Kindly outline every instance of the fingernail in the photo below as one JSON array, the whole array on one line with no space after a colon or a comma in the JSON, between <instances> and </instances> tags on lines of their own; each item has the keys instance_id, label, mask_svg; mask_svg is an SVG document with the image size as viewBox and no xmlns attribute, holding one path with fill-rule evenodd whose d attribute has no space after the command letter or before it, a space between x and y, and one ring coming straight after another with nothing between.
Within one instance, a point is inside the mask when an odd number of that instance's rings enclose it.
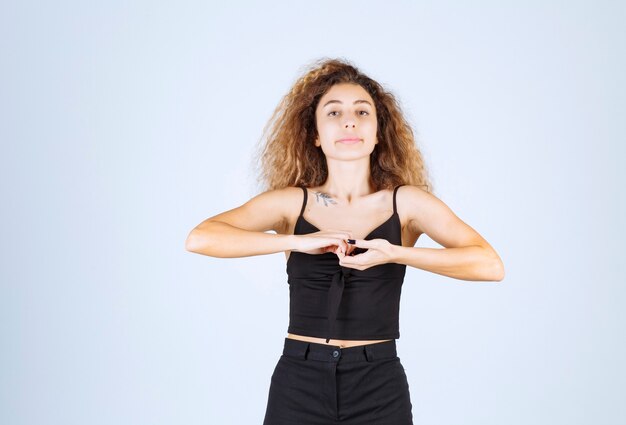
<instances>
[{"instance_id":1,"label":"fingernail","mask_svg":"<svg viewBox=\"0 0 626 425\"><path fill-rule=\"evenodd\" d=\"M355 244L355 240L353 239L347 239L347 242L350 244Z\"/></svg>"}]
</instances>

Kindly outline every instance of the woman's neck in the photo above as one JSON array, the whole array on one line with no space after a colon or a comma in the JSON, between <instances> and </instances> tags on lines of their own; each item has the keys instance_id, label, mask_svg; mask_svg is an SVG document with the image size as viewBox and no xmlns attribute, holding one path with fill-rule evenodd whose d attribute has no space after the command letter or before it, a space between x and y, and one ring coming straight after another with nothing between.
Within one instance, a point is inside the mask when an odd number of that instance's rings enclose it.
<instances>
[{"instance_id":1,"label":"woman's neck","mask_svg":"<svg viewBox=\"0 0 626 425\"><path fill-rule=\"evenodd\" d=\"M376 191L371 182L369 162L369 156L360 160L348 161L328 161L328 176L326 180L320 187L320 191L327 193L337 200L350 204L354 200L371 194Z\"/></svg>"}]
</instances>

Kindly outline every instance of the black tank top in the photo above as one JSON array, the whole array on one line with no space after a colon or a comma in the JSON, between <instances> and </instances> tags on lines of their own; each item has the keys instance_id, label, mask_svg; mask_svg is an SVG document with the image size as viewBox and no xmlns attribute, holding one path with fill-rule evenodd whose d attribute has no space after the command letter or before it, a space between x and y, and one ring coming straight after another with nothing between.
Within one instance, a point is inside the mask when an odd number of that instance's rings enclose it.
<instances>
[{"instance_id":1,"label":"black tank top","mask_svg":"<svg viewBox=\"0 0 626 425\"><path fill-rule=\"evenodd\" d=\"M361 270L340 266L338 256L332 252L316 255L292 251L288 259L286 268L289 286L290 304L288 333L325 338L327 343L330 339L367 340L399 338L399 310L401 291L407 265L395 263L382 264ZM363 238L367 240L382 238L396 245L401 245L401 225L396 206L396 192L401 185L395 188L393 194L393 215ZM307 188L301 187L304 192L303 205L295 225L294 234L316 233L319 229L304 219L303 215L307 201Z\"/></svg>"}]
</instances>

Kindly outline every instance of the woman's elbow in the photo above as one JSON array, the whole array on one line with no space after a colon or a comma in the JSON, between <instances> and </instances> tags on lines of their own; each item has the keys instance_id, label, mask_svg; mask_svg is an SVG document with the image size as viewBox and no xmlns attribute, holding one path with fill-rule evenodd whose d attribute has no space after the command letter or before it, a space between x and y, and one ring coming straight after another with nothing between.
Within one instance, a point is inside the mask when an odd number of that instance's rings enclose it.
<instances>
[{"instance_id":1,"label":"woman's elbow","mask_svg":"<svg viewBox=\"0 0 626 425\"><path fill-rule=\"evenodd\" d=\"M198 253L199 249L199 239L198 235L195 231L195 229L190 232L185 241L185 250L190 252L197 253Z\"/></svg>"},{"instance_id":2,"label":"woman's elbow","mask_svg":"<svg viewBox=\"0 0 626 425\"><path fill-rule=\"evenodd\" d=\"M502 266L500 266L494 274L494 278L492 280L496 282L500 282L504 279L505 275L504 267Z\"/></svg>"},{"instance_id":3,"label":"woman's elbow","mask_svg":"<svg viewBox=\"0 0 626 425\"><path fill-rule=\"evenodd\" d=\"M499 282L503 280L505 276L505 270L504 265L498 254L494 250L489 247L486 250L485 258L481 265L481 273L484 281L490 281Z\"/></svg>"},{"instance_id":4,"label":"woman's elbow","mask_svg":"<svg viewBox=\"0 0 626 425\"><path fill-rule=\"evenodd\" d=\"M503 280L505 276L505 269L503 263L500 258L496 256L497 258L493 259L489 268L490 274L489 272L490 278L489 280L499 282Z\"/></svg>"}]
</instances>

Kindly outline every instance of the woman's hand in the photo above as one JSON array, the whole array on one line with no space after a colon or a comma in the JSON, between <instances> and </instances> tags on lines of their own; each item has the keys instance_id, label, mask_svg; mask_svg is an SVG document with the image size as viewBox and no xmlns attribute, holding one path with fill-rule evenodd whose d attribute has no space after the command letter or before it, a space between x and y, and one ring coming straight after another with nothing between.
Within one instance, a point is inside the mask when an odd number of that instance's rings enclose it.
<instances>
[{"instance_id":1,"label":"woman's hand","mask_svg":"<svg viewBox=\"0 0 626 425\"><path fill-rule=\"evenodd\" d=\"M335 253L338 257L351 254L355 247L347 244L346 240L352 238L352 233L348 231L334 230L324 230L313 233L296 235L298 242L297 247L293 250L296 251L311 254L321 254L329 252Z\"/></svg>"},{"instance_id":2,"label":"woman's hand","mask_svg":"<svg viewBox=\"0 0 626 425\"><path fill-rule=\"evenodd\" d=\"M362 248L356 252L358 252L365 248L366 252L358 253L353 256L340 253L338 255L340 259L340 265L351 268L362 270L378 265L392 262L392 255L391 251L393 246L390 242L384 239L360 240L356 239L354 244L349 245L356 248Z\"/></svg>"}]
</instances>

